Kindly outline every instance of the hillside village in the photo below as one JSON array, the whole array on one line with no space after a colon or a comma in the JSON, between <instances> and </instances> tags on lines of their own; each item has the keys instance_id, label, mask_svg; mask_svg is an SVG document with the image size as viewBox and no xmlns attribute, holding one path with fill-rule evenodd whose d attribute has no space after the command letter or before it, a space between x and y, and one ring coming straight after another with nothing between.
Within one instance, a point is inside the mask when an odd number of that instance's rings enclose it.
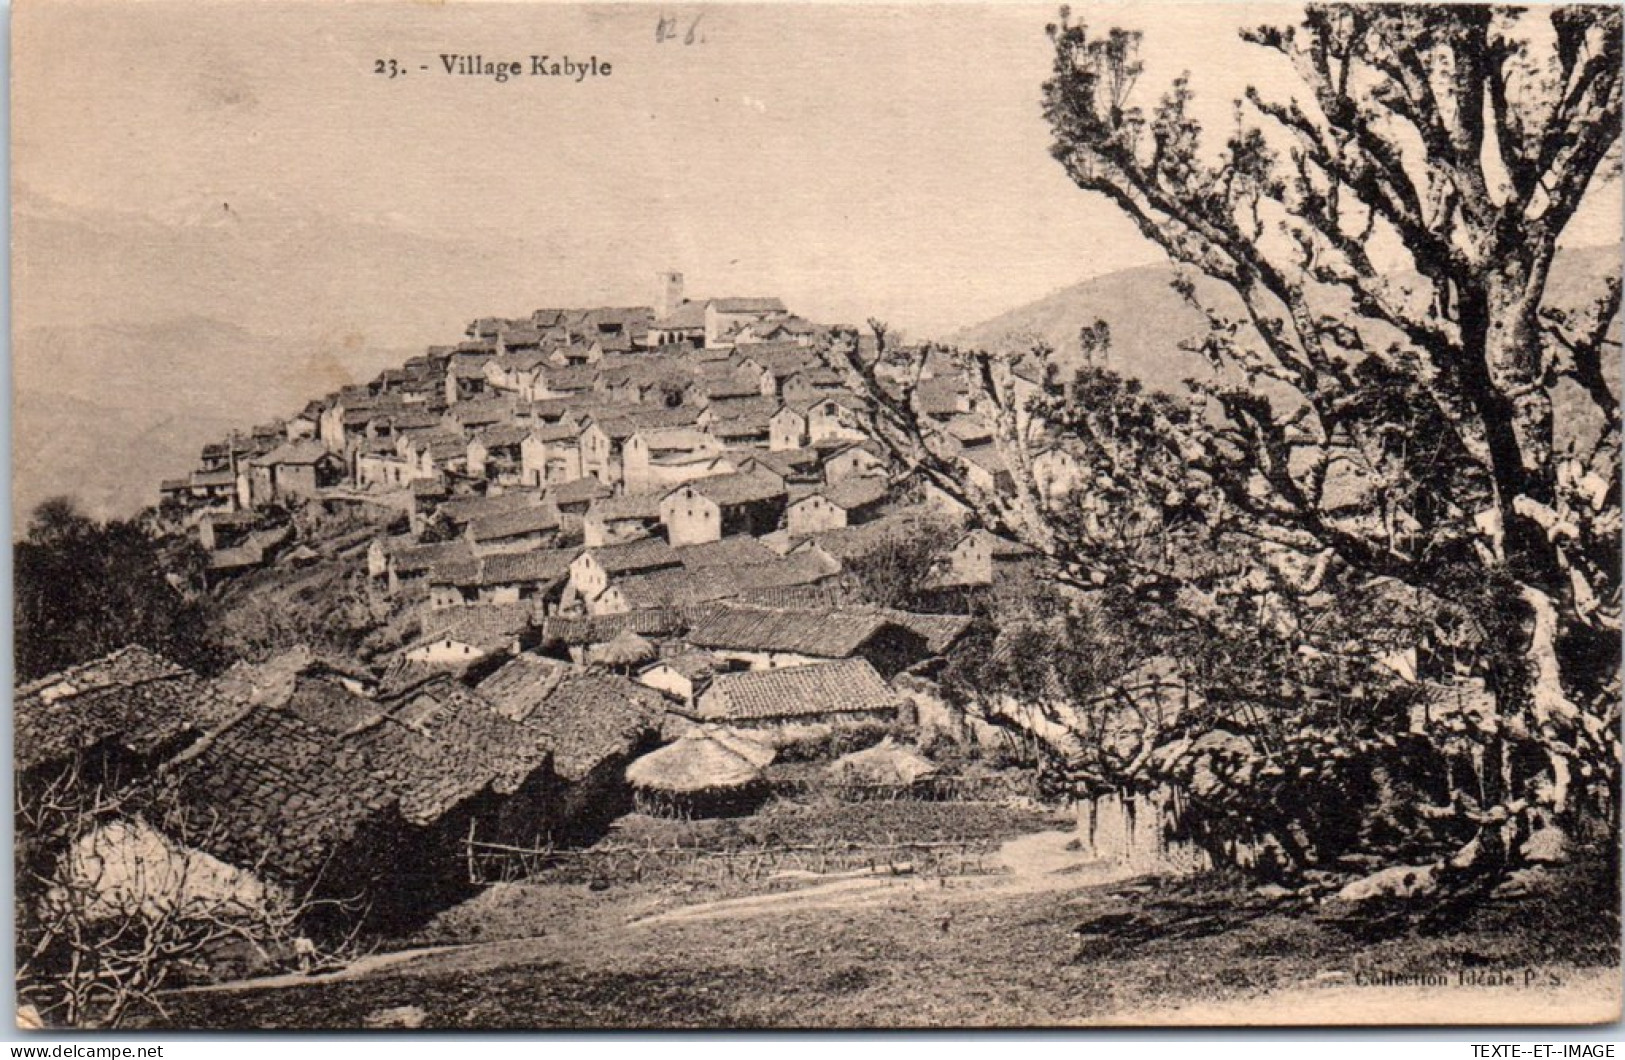
<instances>
[{"instance_id":1,"label":"hillside village","mask_svg":"<svg viewBox=\"0 0 1625 1060\"><path fill-rule=\"evenodd\" d=\"M208 591L247 598L312 585L267 606L323 610L325 585L359 585L375 628L357 652L282 642L208 680L136 645L16 689L21 790L42 792L71 772L77 784L112 789L154 778L185 825L156 842L201 850L224 878L340 902L363 894L370 923L384 931L415 923L469 894L474 844L519 850L590 844L632 806L685 816L746 810L764 794L762 767L788 746L881 747L912 762L864 783L907 788L934 765L890 738L994 739L994 731L949 706L934 682L945 656L970 627L973 600L1034 562L1028 548L961 525L950 501L907 480L870 435L870 404L818 350L827 331L770 297L688 299L677 273L661 276L660 306L537 310L526 318L473 320L465 338L311 402L292 417L206 445L189 477L162 483L161 513L206 550ZM946 366L920 383L915 399L981 487L1007 489L1009 474L964 382ZM915 587L931 612L897 610L869 597L851 564L880 548L947 529L927 584ZM1065 490L1064 464L1050 464L1043 482Z\"/></svg>"}]
</instances>

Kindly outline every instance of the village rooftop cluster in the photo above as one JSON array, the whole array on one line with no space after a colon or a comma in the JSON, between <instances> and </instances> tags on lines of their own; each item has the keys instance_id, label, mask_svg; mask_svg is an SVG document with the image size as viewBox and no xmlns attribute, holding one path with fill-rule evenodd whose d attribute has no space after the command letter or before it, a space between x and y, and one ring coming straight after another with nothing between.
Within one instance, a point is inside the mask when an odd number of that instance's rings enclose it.
<instances>
[{"instance_id":1,"label":"village rooftop cluster","mask_svg":"<svg viewBox=\"0 0 1625 1060\"><path fill-rule=\"evenodd\" d=\"M206 680L137 646L17 689L19 768L25 787L48 784L71 760L92 781L162 775L181 806L216 825L188 837L234 871L308 893L369 894L373 916L409 917L459 894L467 839L535 846L589 839L628 807L627 776L676 776L665 796L735 793L759 774L760 748L859 723L965 725L937 693L931 678L971 620L956 603L1035 560L1029 549L979 530L962 533L941 555L929 587L945 600L939 614L896 611L866 597L850 563L953 513L951 503L908 480L872 436L872 405L819 351L829 332L771 297L686 298L680 274L662 275L660 306L538 310L523 319L478 318L457 345L435 346L371 380L313 401L292 418L206 446L192 475L162 484L162 512L196 531L213 585L338 561L407 635L391 650L358 660L301 647ZM1009 473L963 378L949 370L927 373L914 399L981 489L1009 489ZM337 537L310 534L298 511L344 514L351 529ZM1041 470L1046 489L1071 488L1059 459Z\"/></svg>"}]
</instances>

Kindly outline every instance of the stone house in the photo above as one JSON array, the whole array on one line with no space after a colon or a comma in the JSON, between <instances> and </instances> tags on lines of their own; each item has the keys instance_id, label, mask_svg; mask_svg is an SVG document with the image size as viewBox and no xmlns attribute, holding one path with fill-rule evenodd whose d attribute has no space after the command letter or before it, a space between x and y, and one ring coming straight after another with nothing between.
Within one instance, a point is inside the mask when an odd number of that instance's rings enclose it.
<instances>
[{"instance_id":1,"label":"stone house","mask_svg":"<svg viewBox=\"0 0 1625 1060\"><path fill-rule=\"evenodd\" d=\"M785 306L779 298L730 297L712 299L704 304L704 345L709 348L733 347L735 335L744 328L770 318L786 314Z\"/></svg>"},{"instance_id":2,"label":"stone house","mask_svg":"<svg viewBox=\"0 0 1625 1060\"><path fill-rule=\"evenodd\" d=\"M683 639L691 647L702 650L741 668L764 670L801 666L837 659L865 658L881 675L890 676L919 663L931 654L927 638L879 611L826 609L802 610L731 606L718 606L698 612Z\"/></svg>"},{"instance_id":3,"label":"stone house","mask_svg":"<svg viewBox=\"0 0 1625 1060\"><path fill-rule=\"evenodd\" d=\"M521 478L524 484L534 486L570 481L583 477L580 439L581 431L572 424L559 423L532 427L520 444Z\"/></svg>"},{"instance_id":4,"label":"stone house","mask_svg":"<svg viewBox=\"0 0 1625 1060\"><path fill-rule=\"evenodd\" d=\"M865 522L879 515L888 500L889 484L881 475L845 478L798 499L787 507L786 527L792 538Z\"/></svg>"},{"instance_id":5,"label":"stone house","mask_svg":"<svg viewBox=\"0 0 1625 1060\"><path fill-rule=\"evenodd\" d=\"M628 493L596 500L588 507L584 520L584 544L590 548L605 546L648 536L660 526L660 503L665 491L644 493Z\"/></svg>"},{"instance_id":6,"label":"stone house","mask_svg":"<svg viewBox=\"0 0 1625 1060\"><path fill-rule=\"evenodd\" d=\"M473 546L465 538L452 541L405 547L387 551L385 562L386 591L391 595L416 587L426 585L431 571L440 564L471 561L475 557Z\"/></svg>"},{"instance_id":7,"label":"stone house","mask_svg":"<svg viewBox=\"0 0 1625 1060\"><path fill-rule=\"evenodd\" d=\"M556 606L559 591L568 579L571 565L580 550L573 548L500 553L479 557L470 562L447 563L433 569L429 577L431 608L477 604L510 604L524 602L539 610L550 603Z\"/></svg>"},{"instance_id":8,"label":"stone house","mask_svg":"<svg viewBox=\"0 0 1625 1060\"><path fill-rule=\"evenodd\" d=\"M866 440L858 443L840 442L819 448L824 453L823 468L824 481L832 484L850 477L884 474L888 467L878 443Z\"/></svg>"},{"instance_id":9,"label":"stone house","mask_svg":"<svg viewBox=\"0 0 1625 1060\"><path fill-rule=\"evenodd\" d=\"M986 493L1010 494L1014 492L1014 480L1007 460L995 445L990 444L964 448L959 455L965 469L967 481L973 486Z\"/></svg>"},{"instance_id":10,"label":"stone house","mask_svg":"<svg viewBox=\"0 0 1625 1060\"><path fill-rule=\"evenodd\" d=\"M771 475L735 473L696 480L679 487L666 495L661 504L661 518L671 545L704 543L740 533L758 537L778 529L787 501L787 493L782 481Z\"/></svg>"},{"instance_id":11,"label":"stone house","mask_svg":"<svg viewBox=\"0 0 1625 1060\"><path fill-rule=\"evenodd\" d=\"M718 458L723 446L715 437L691 427L640 428L624 442L622 478L627 492L634 493L672 487L696 478L732 471L732 466Z\"/></svg>"},{"instance_id":12,"label":"stone house","mask_svg":"<svg viewBox=\"0 0 1625 1060\"><path fill-rule=\"evenodd\" d=\"M158 764L183 750L242 710L243 705L225 696L212 682L139 645L128 645L100 658L18 685L13 692L14 759L17 791L23 797L38 792L70 772L86 791L99 784L115 790L149 775Z\"/></svg>"},{"instance_id":13,"label":"stone house","mask_svg":"<svg viewBox=\"0 0 1625 1060\"><path fill-rule=\"evenodd\" d=\"M597 600L617 578L681 566L681 559L665 540L655 537L584 549L570 565L570 588L575 599L585 602Z\"/></svg>"},{"instance_id":14,"label":"stone house","mask_svg":"<svg viewBox=\"0 0 1625 1060\"><path fill-rule=\"evenodd\" d=\"M280 445L265 455L251 459L251 501L255 506L274 500L316 497L320 491L340 484L344 480L345 469L343 460L319 443L307 440Z\"/></svg>"},{"instance_id":15,"label":"stone house","mask_svg":"<svg viewBox=\"0 0 1625 1060\"><path fill-rule=\"evenodd\" d=\"M945 556L947 570L942 580L944 585L965 586L991 586L1001 572L1007 573L1037 560L1040 556L1033 549L1019 542L1000 537L984 529L975 529L962 536Z\"/></svg>"},{"instance_id":16,"label":"stone house","mask_svg":"<svg viewBox=\"0 0 1625 1060\"><path fill-rule=\"evenodd\" d=\"M868 439L867 414L864 403L855 395L843 393L824 396L806 409L808 443L815 446L832 442L861 441Z\"/></svg>"},{"instance_id":17,"label":"stone house","mask_svg":"<svg viewBox=\"0 0 1625 1060\"><path fill-rule=\"evenodd\" d=\"M556 505L549 501L510 511L470 520L464 534L478 556L501 552L522 552L551 547L558 539L560 528L560 512Z\"/></svg>"},{"instance_id":18,"label":"stone house","mask_svg":"<svg viewBox=\"0 0 1625 1060\"><path fill-rule=\"evenodd\" d=\"M1030 462L1035 485L1040 495L1048 500L1054 500L1073 491L1081 481L1082 473L1080 464L1072 454L1058 445L1047 445L1038 449L1033 455Z\"/></svg>"},{"instance_id":19,"label":"stone house","mask_svg":"<svg viewBox=\"0 0 1625 1060\"><path fill-rule=\"evenodd\" d=\"M696 719L747 728L788 730L785 734L810 727L843 726L869 721L882 722L897 721L901 700L865 658L852 658L785 668L716 675L697 699Z\"/></svg>"},{"instance_id":20,"label":"stone house","mask_svg":"<svg viewBox=\"0 0 1625 1060\"><path fill-rule=\"evenodd\" d=\"M423 635L400 653L408 662L463 671L487 665L491 660L513 655L536 642L535 611L529 602L506 604L484 604L459 608L432 610L425 615Z\"/></svg>"},{"instance_id":21,"label":"stone house","mask_svg":"<svg viewBox=\"0 0 1625 1060\"><path fill-rule=\"evenodd\" d=\"M704 691L716 673L728 670L725 660L705 652L689 651L665 658L649 665L639 672L636 677L639 682L664 693L682 704L692 712L697 695Z\"/></svg>"},{"instance_id":22,"label":"stone house","mask_svg":"<svg viewBox=\"0 0 1625 1060\"><path fill-rule=\"evenodd\" d=\"M475 478L491 477L501 481L519 482L522 467L521 446L531 432L527 427L511 423L499 423L481 431L468 441L465 452L467 474Z\"/></svg>"},{"instance_id":23,"label":"stone house","mask_svg":"<svg viewBox=\"0 0 1625 1060\"><path fill-rule=\"evenodd\" d=\"M807 446L809 439L806 413L804 408L791 403L785 403L769 418L769 449L773 451L784 451L800 449Z\"/></svg>"}]
</instances>

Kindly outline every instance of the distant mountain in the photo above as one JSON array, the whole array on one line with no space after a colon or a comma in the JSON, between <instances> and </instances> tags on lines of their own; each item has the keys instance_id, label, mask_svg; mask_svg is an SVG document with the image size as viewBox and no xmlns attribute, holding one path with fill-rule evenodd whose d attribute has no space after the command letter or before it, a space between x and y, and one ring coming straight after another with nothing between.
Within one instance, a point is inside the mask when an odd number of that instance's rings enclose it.
<instances>
[{"instance_id":1,"label":"distant mountain","mask_svg":"<svg viewBox=\"0 0 1625 1060\"><path fill-rule=\"evenodd\" d=\"M333 217L261 192L184 197L166 209L146 213L71 205L17 186L13 201L13 373L16 413L13 499L20 524L33 500L60 492L79 494L99 515L126 514L156 500L158 479L185 474L201 445L233 426L242 428L288 414L341 385L364 380L434 343L456 341L468 320L485 315L527 312L596 272L600 264L555 252L553 234L509 231L498 216L490 227L453 238L420 230L396 215ZM605 242L596 252L624 257L624 249Z\"/></svg>"},{"instance_id":2,"label":"distant mountain","mask_svg":"<svg viewBox=\"0 0 1625 1060\"><path fill-rule=\"evenodd\" d=\"M183 476L196 462L201 445L228 432L233 423L218 413L158 416L58 394L40 394L18 391L13 402L13 533L19 536L25 531L31 511L40 501L59 494L72 495L87 513L100 518L127 516L156 501L160 479Z\"/></svg>"},{"instance_id":3,"label":"distant mountain","mask_svg":"<svg viewBox=\"0 0 1625 1060\"><path fill-rule=\"evenodd\" d=\"M1077 358L1079 330L1101 318L1110 325L1112 340L1108 366L1160 389L1177 389L1185 378L1206 378L1213 371L1201 357L1179 349L1182 341L1202 333L1204 318L1169 287L1176 273L1170 265L1152 265L1110 273L1060 290L1044 298L945 336L943 340L954 345L1023 350L1037 337L1051 344L1063 358ZM1598 280L1621 269L1619 246L1577 248L1559 253L1548 292L1548 304L1574 308L1599 293ZM1231 296L1220 285L1204 277L1198 280L1197 293L1211 304L1224 305Z\"/></svg>"},{"instance_id":4,"label":"distant mountain","mask_svg":"<svg viewBox=\"0 0 1625 1060\"><path fill-rule=\"evenodd\" d=\"M100 517L127 515L156 500L160 479L184 476L195 465L200 446L239 429L294 413L315 397L400 363L414 351L399 347L347 350L344 363L297 340L267 338L210 318L191 316L146 324L24 328L13 337L13 480L14 530L23 526L34 503L60 493L77 496L87 511Z\"/></svg>"}]
</instances>

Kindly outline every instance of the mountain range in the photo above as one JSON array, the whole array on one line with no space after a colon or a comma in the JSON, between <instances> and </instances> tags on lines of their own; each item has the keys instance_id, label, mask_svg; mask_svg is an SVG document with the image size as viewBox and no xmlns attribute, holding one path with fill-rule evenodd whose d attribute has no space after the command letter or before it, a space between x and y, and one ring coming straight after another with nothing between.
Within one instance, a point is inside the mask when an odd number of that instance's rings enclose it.
<instances>
[{"instance_id":1,"label":"mountain range","mask_svg":"<svg viewBox=\"0 0 1625 1060\"><path fill-rule=\"evenodd\" d=\"M1109 326L1112 339L1106 365L1159 390L1178 389L1184 379L1207 377L1213 370L1200 355L1180 349L1181 343L1203 333L1205 318L1171 287L1177 273L1171 265L1159 264L1113 272L1075 284L978 324L945 335L942 341L951 345L1021 351L1039 339L1050 345L1063 360L1079 357L1079 329L1103 319ZM1562 250L1555 261L1547 293L1547 305L1577 308L1601 292L1600 279L1620 272L1620 248L1615 245ZM1195 292L1206 304L1222 306L1235 297L1215 281L1198 276Z\"/></svg>"},{"instance_id":2,"label":"mountain range","mask_svg":"<svg viewBox=\"0 0 1625 1060\"><path fill-rule=\"evenodd\" d=\"M41 499L61 493L75 494L89 513L101 517L130 514L155 500L159 479L185 475L203 444L298 409L313 398L402 362L426 345L455 337L445 311L384 283L383 259L401 254L441 265L424 270L455 277L458 295L482 267L475 244L453 246L369 220L330 230L302 221L276 236L274 211L246 223L233 218L229 206L216 215L153 218L109 217L27 206L17 214L16 246L53 248L53 253L17 253L18 328L13 335L13 503L18 525ZM1078 329L1103 318L1113 338L1107 364L1156 388L1172 389L1211 370L1200 357L1179 347L1202 330L1202 317L1170 287L1175 270L1159 264L1119 271L1085 281L943 338L954 344L1023 349L1035 339L1046 341L1064 358L1077 356ZM1616 246L1565 251L1554 266L1550 303L1577 306L1620 263ZM473 299L466 305L465 319L503 307ZM377 327L333 328L338 318L381 321ZM1199 279L1198 294L1216 300L1224 292ZM322 277L345 277L326 286Z\"/></svg>"}]
</instances>

